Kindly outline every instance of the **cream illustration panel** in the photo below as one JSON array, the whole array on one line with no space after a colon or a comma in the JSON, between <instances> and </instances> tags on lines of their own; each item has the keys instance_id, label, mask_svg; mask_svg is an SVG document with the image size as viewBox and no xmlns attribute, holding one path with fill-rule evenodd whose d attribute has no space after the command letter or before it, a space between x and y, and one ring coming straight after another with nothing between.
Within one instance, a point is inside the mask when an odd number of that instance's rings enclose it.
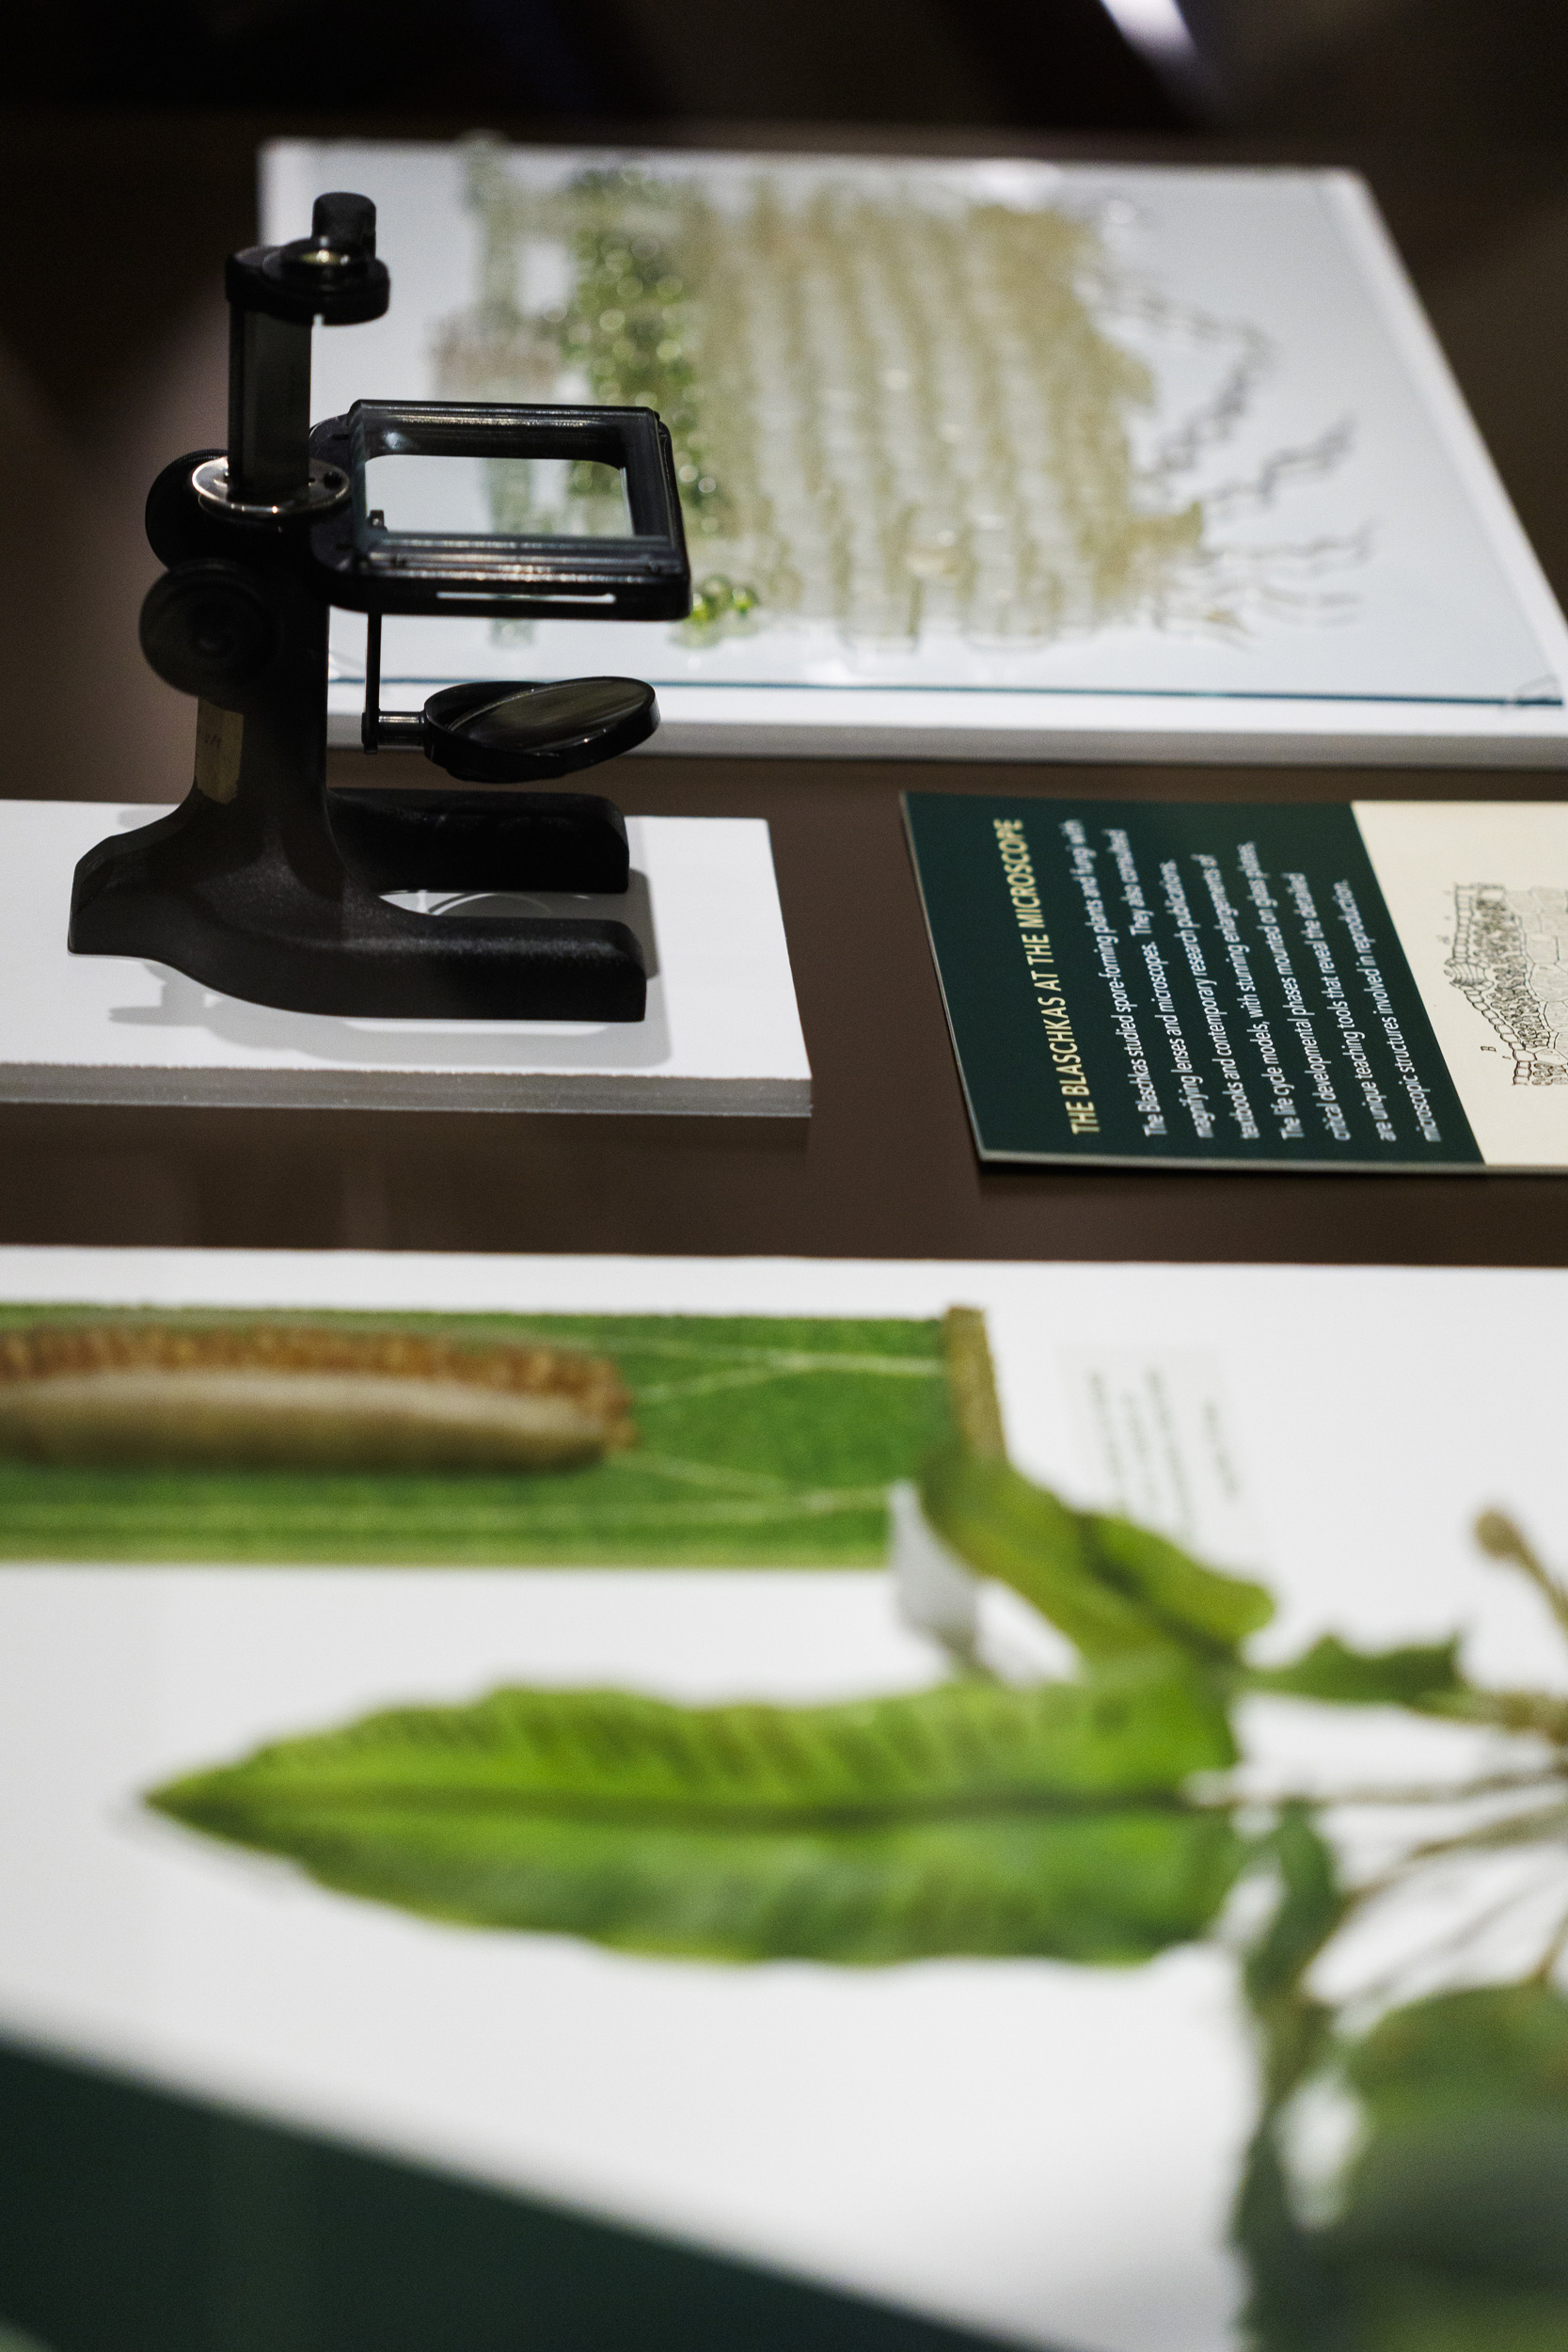
<instances>
[{"instance_id":1,"label":"cream illustration panel","mask_svg":"<svg viewBox=\"0 0 1568 2352\"><path fill-rule=\"evenodd\" d=\"M1354 803L1356 820L1467 1118L1488 1166L1558 1168L1568 1162L1568 807L1554 803L1462 803L1390 802Z\"/></svg>"}]
</instances>

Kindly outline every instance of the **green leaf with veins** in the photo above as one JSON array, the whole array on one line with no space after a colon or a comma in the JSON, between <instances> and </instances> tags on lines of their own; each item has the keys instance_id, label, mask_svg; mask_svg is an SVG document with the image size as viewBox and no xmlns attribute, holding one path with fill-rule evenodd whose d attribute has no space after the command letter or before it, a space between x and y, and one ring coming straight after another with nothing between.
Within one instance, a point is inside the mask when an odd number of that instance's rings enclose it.
<instances>
[{"instance_id":1,"label":"green leaf with veins","mask_svg":"<svg viewBox=\"0 0 1568 2352\"><path fill-rule=\"evenodd\" d=\"M293 1858L324 1884L446 1920L576 1934L628 1949L719 1959L887 1963L944 1954L1029 1955L1131 1963L1205 1932L1225 1898L1245 1851L1226 1816L1191 1807L1180 1793L1188 1774L1234 1760L1227 1719L1200 1680L1164 1660L1142 1659L1080 1682L1021 1690L973 1682L839 1706L684 1708L618 1692L503 1690L470 1707L402 1709L264 1749L244 1762L172 1783L150 1799L160 1811L216 1837Z\"/></svg>"},{"instance_id":2,"label":"green leaf with veins","mask_svg":"<svg viewBox=\"0 0 1568 2352\"><path fill-rule=\"evenodd\" d=\"M1275 1604L1262 1586L1204 1567L1166 1538L1117 1518L1076 1511L1001 1460L983 1456L960 1443L942 1449L927 1464L920 1491L927 1517L952 1548L978 1572L1010 1585L1073 1642L1088 1661L1101 1661L1163 1647L1218 1663L1232 1658L1241 1640L1269 1622Z\"/></svg>"}]
</instances>

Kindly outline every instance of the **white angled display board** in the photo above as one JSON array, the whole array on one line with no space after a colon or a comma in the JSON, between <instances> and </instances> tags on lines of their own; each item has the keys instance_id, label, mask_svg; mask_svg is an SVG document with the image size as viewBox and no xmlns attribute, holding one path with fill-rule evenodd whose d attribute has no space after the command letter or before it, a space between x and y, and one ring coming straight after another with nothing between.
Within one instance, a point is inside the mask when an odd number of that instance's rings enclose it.
<instances>
[{"instance_id":1,"label":"white angled display board","mask_svg":"<svg viewBox=\"0 0 1568 2352\"><path fill-rule=\"evenodd\" d=\"M1567 741L1568 633L1364 185L1340 172L511 149L480 140L457 146L279 142L263 154L262 232L271 241L303 233L316 192L352 186L374 198L394 292L389 314L369 326L317 334L312 413L342 413L357 396L649 405L672 426L698 593L688 624L388 622L384 670L388 704L418 705L432 685L458 678L616 671L657 683L668 751L1551 762ZM381 460L374 497L402 526L615 532L613 487L586 469ZM362 699L363 623L336 617L334 721L349 741Z\"/></svg>"}]
</instances>

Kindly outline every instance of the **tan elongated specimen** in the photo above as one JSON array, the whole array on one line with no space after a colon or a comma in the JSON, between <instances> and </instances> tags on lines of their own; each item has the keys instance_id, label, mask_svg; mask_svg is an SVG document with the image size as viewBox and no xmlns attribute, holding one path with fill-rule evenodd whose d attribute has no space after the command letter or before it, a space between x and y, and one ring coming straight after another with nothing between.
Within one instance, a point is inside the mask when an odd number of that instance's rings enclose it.
<instances>
[{"instance_id":1,"label":"tan elongated specimen","mask_svg":"<svg viewBox=\"0 0 1568 2352\"><path fill-rule=\"evenodd\" d=\"M626 1394L612 1362L584 1353L535 1345L467 1346L422 1335L258 1324L186 1325L173 1322L35 1327L0 1337L0 1452L62 1464L350 1470L548 1471L585 1466L635 1440Z\"/></svg>"}]
</instances>

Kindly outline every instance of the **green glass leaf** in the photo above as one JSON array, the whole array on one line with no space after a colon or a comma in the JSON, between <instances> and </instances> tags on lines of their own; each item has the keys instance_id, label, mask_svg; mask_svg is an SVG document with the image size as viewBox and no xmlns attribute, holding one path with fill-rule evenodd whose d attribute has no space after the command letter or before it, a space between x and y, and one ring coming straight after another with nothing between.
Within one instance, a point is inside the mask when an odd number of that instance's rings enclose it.
<instances>
[{"instance_id":1,"label":"green glass leaf","mask_svg":"<svg viewBox=\"0 0 1568 2352\"><path fill-rule=\"evenodd\" d=\"M1247 1689L1350 1705L1398 1705L1418 1708L1431 1700L1465 1690L1466 1685L1458 1661L1459 1637L1439 1645L1398 1648L1383 1652L1360 1652L1330 1634L1323 1637L1298 1659L1275 1668L1249 1668L1245 1679Z\"/></svg>"},{"instance_id":2,"label":"green glass leaf","mask_svg":"<svg viewBox=\"0 0 1568 2352\"><path fill-rule=\"evenodd\" d=\"M1154 1618L1179 1638L1227 1652L1269 1623L1275 1608L1271 1595L1258 1583L1208 1568L1165 1537L1117 1517L1088 1515L1084 1520L1098 1575L1137 1597Z\"/></svg>"},{"instance_id":3,"label":"green glass leaf","mask_svg":"<svg viewBox=\"0 0 1568 2352\"><path fill-rule=\"evenodd\" d=\"M1081 1962L1134 1963L1204 1931L1234 1879L1243 1850L1225 1815L1193 1810L1178 1793L1188 1773L1227 1764L1234 1754L1223 1714L1196 1679L1140 1662L1092 1680L1021 1691L968 1682L899 1697L805 1709L740 1705L693 1710L615 1692L501 1691L470 1707L402 1710L265 1749L242 1763L170 1784L150 1799L160 1811L215 1836L295 1859L325 1884L454 1922L573 1933L636 1950L737 1960L791 1957L877 1963L947 1953L1053 1956Z\"/></svg>"},{"instance_id":4,"label":"green glass leaf","mask_svg":"<svg viewBox=\"0 0 1568 2352\"><path fill-rule=\"evenodd\" d=\"M1343 2339L1347 2352L1561 2352L1568 2344L1568 2297L1551 2290L1511 2290L1492 2282L1476 2282L1451 2270L1430 2272L1384 2265L1352 2280L1357 2313L1354 2334ZM1322 2352L1315 2344L1304 2352Z\"/></svg>"},{"instance_id":5,"label":"green glass leaf","mask_svg":"<svg viewBox=\"0 0 1568 2352\"><path fill-rule=\"evenodd\" d=\"M1370 2352L1560 2352L1568 2342L1568 2004L1544 1985L1522 1985L1440 1995L1387 2019L1349 2060L1348 2070L1366 2105L1369 2135L1348 2176L1343 2213L1322 2241L1364 2312L1363 2340Z\"/></svg>"},{"instance_id":6,"label":"green glass leaf","mask_svg":"<svg viewBox=\"0 0 1568 2352\"><path fill-rule=\"evenodd\" d=\"M1305 2228L1295 2212L1272 2116L1260 2126L1246 2153L1230 2234L1247 2267L1248 2291L1242 2315L1244 2343L1255 2352L1362 2352L1361 2340L1353 2330L1352 2305L1345 2282L1323 2249L1321 2233Z\"/></svg>"},{"instance_id":7,"label":"green glass leaf","mask_svg":"<svg viewBox=\"0 0 1568 2352\"><path fill-rule=\"evenodd\" d=\"M1340 2259L1469 2277L1471 2281L1516 2291L1557 2290L1568 2297L1568 2113L1495 2098L1481 2106L1439 2110L1375 2135L1353 2170L1346 2210L1330 2235Z\"/></svg>"},{"instance_id":8,"label":"green glass leaf","mask_svg":"<svg viewBox=\"0 0 1568 2352\"><path fill-rule=\"evenodd\" d=\"M1527 1982L1473 1988L1434 1995L1389 2013L1346 2055L1347 2074L1379 2128L1396 2125L1415 2109L1454 2102L1467 2106L1500 2097L1538 2103L1568 2116L1568 1998L1547 1983Z\"/></svg>"},{"instance_id":9,"label":"green glass leaf","mask_svg":"<svg viewBox=\"0 0 1568 2352\"><path fill-rule=\"evenodd\" d=\"M1339 2051L1338 2064L1361 2104L1364 2132L1344 2177L1338 2217L1329 2226L1307 2231L1270 2208L1259 2196L1240 2209L1238 2235L1255 2277L1251 2313L1260 2352L1312 2352L1314 2339L1293 2332L1292 2296L1275 2289L1315 2280L1323 2310L1335 2312L1345 2352L1561 2352L1568 2340L1568 2001L1547 1983L1528 1981L1437 1994L1387 2014L1370 2034ZM1258 2182L1266 2186L1272 2142L1265 2133L1253 2154Z\"/></svg>"},{"instance_id":10,"label":"green glass leaf","mask_svg":"<svg viewBox=\"0 0 1568 2352\"><path fill-rule=\"evenodd\" d=\"M1243 1983L1259 2033L1263 2091L1262 2116L1246 2154L1232 2222L1232 2237L1247 2266L1249 2289L1243 2315L1245 2341L1254 2352L1369 2352L1360 2326L1362 2303L1323 2232L1307 2227L1295 2208L1281 2153L1280 2123L1291 2096L1322 2065L1332 2042L1333 2013L1307 1989L1306 1975L1344 1917L1347 1900L1334 1853L1305 1804L1288 1804L1257 1853L1273 1867L1279 1891L1271 1915L1243 1958Z\"/></svg>"},{"instance_id":11,"label":"green glass leaf","mask_svg":"<svg viewBox=\"0 0 1568 2352\"><path fill-rule=\"evenodd\" d=\"M1307 1968L1333 1934L1346 1907L1334 1853L1304 1805L1286 1806L1267 1846L1279 1873L1280 1897L1266 1929L1245 1958L1243 1979L1252 2007L1260 2010L1296 1990Z\"/></svg>"},{"instance_id":12,"label":"green glass leaf","mask_svg":"<svg viewBox=\"0 0 1568 2352\"><path fill-rule=\"evenodd\" d=\"M1089 1661L1102 1661L1156 1648L1173 1648L1217 1661L1228 1657L1241 1638L1268 1621L1274 1603L1262 1587L1205 1568L1167 1540L1121 1519L1075 1511L1001 1460L981 1456L960 1444L944 1448L927 1462L922 1480L922 1505L937 1532L978 1572L1010 1585L1072 1641Z\"/></svg>"},{"instance_id":13,"label":"green glass leaf","mask_svg":"<svg viewBox=\"0 0 1568 2352\"><path fill-rule=\"evenodd\" d=\"M934 1528L973 1568L1012 1587L1071 1640L1088 1660L1106 1660L1148 1649L1157 1636L1147 1611L1095 1575L1079 1516L1005 1462L978 1456L959 1445L943 1449L927 1464L921 1482L922 1506Z\"/></svg>"}]
</instances>

